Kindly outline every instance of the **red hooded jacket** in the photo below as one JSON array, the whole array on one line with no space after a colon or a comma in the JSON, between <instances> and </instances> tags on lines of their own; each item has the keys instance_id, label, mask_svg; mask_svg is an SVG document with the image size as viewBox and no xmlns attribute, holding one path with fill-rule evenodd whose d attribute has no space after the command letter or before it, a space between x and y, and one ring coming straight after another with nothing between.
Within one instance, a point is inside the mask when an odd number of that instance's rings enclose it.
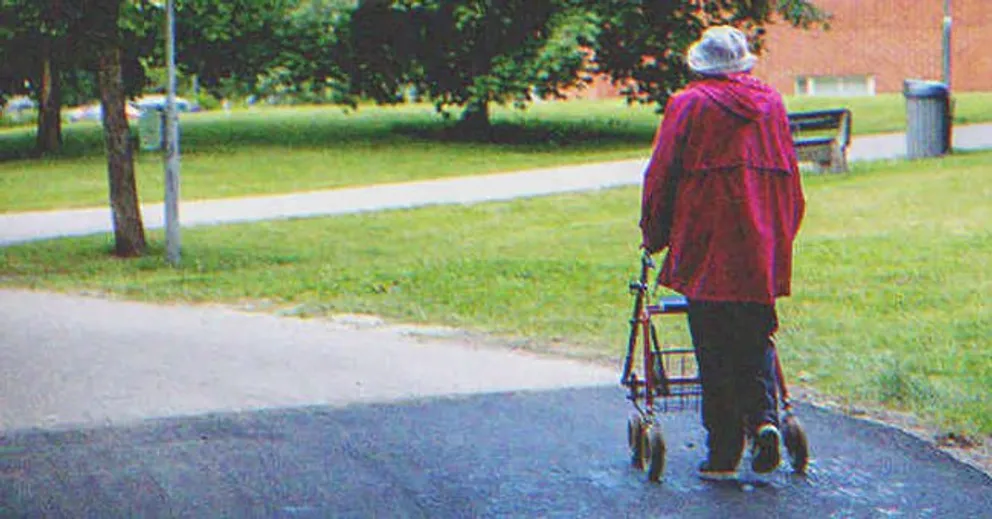
<instances>
[{"instance_id":1,"label":"red hooded jacket","mask_svg":"<svg viewBox=\"0 0 992 519\"><path fill-rule=\"evenodd\" d=\"M644 248L653 253L669 247L658 278L660 283L694 300L773 303L776 297L788 295L791 288L792 246L806 207L786 110L778 92L746 73L698 80L670 99L655 140L653 153L645 173L641 222Z\"/></svg>"}]
</instances>

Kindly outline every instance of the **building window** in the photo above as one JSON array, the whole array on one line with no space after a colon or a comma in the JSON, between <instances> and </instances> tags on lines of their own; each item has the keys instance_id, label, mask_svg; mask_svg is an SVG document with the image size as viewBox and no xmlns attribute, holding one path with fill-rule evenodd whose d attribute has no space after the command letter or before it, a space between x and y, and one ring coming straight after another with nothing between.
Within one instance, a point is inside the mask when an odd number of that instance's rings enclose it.
<instances>
[{"instance_id":1,"label":"building window","mask_svg":"<svg viewBox=\"0 0 992 519\"><path fill-rule=\"evenodd\" d=\"M875 80L873 76L863 75L850 75L846 76L797 76L796 81L796 94L802 96L870 96L875 95Z\"/></svg>"}]
</instances>

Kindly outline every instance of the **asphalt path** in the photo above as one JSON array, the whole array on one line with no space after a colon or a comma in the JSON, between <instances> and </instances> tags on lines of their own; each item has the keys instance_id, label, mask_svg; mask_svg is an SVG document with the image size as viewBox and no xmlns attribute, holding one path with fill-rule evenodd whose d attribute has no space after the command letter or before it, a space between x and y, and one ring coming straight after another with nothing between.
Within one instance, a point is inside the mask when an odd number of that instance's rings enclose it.
<instances>
[{"instance_id":1,"label":"asphalt path","mask_svg":"<svg viewBox=\"0 0 992 519\"><path fill-rule=\"evenodd\" d=\"M652 485L627 462L625 422L630 409L616 383L617 368L493 347L444 329L374 327L237 312L225 308L154 305L21 291L0 292L0 517L991 517L992 479L916 438L893 429L804 405L798 409L813 447L814 463L808 476L792 475L785 466L767 482L714 484L697 480L694 467L702 459L702 434L695 412L667 414L662 423L669 449L665 482Z\"/></svg>"}]
</instances>

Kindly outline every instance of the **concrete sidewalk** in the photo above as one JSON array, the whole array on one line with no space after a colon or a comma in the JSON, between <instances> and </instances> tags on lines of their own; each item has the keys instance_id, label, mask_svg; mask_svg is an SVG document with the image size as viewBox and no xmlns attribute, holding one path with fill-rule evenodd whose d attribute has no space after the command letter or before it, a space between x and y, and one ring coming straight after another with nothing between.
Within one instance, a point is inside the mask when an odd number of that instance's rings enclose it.
<instances>
[{"instance_id":1,"label":"concrete sidewalk","mask_svg":"<svg viewBox=\"0 0 992 519\"><path fill-rule=\"evenodd\" d=\"M464 204L507 200L516 198L595 190L640 183L647 158L643 159L437 180L371 186L281 195L182 202L180 210L181 223L184 227L280 219L335 215L442 204ZM0 214L0 246L41 239L112 232L112 222L109 207L87 209ZM906 156L905 134L886 134L854 138L849 155L851 161L895 159ZM960 150L992 148L992 124L959 126L954 129L954 148ZM146 229L163 228L163 204L146 204L141 207Z\"/></svg>"},{"instance_id":2,"label":"concrete sidewalk","mask_svg":"<svg viewBox=\"0 0 992 519\"><path fill-rule=\"evenodd\" d=\"M148 304L0 288L0 446L5 431L33 428L89 428L151 419L253 409L325 405L377 404L421 398L521 390L542 390L617 384L618 374L612 367L489 346L456 329L390 325L371 319L302 319L235 311L217 307Z\"/></svg>"}]
</instances>

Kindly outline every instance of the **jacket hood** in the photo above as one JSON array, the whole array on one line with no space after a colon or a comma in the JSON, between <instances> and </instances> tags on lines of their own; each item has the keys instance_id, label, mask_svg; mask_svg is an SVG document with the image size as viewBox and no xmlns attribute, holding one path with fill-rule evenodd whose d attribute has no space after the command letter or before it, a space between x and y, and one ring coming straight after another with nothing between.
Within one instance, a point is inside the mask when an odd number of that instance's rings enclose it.
<instances>
[{"instance_id":1,"label":"jacket hood","mask_svg":"<svg viewBox=\"0 0 992 519\"><path fill-rule=\"evenodd\" d=\"M776 100L777 94L772 88L746 73L706 79L699 82L697 87L720 106L732 114L750 121L756 121L766 116Z\"/></svg>"}]
</instances>

